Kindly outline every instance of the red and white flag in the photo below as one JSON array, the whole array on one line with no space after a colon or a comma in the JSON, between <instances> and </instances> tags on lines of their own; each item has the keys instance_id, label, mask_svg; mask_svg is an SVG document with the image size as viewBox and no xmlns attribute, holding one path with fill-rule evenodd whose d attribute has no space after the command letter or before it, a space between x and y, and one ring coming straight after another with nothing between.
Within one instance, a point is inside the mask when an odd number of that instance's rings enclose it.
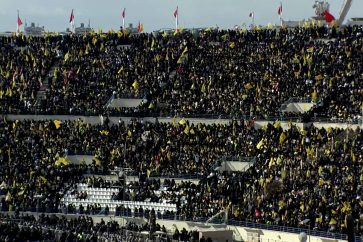
<instances>
[{"instance_id":1,"label":"red and white flag","mask_svg":"<svg viewBox=\"0 0 363 242\"><path fill-rule=\"evenodd\" d=\"M125 9L124 7L122 14L122 18L125 18L125 14L127 13L125 13Z\"/></svg>"},{"instance_id":2,"label":"red and white flag","mask_svg":"<svg viewBox=\"0 0 363 242\"><path fill-rule=\"evenodd\" d=\"M280 4L278 8L278 12L277 10L279 16L280 16L281 18L283 9L282 6L282 2L280 2Z\"/></svg>"},{"instance_id":3,"label":"red and white flag","mask_svg":"<svg viewBox=\"0 0 363 242\"><path fill-rule=\"evenodd\" d=\"M335 18L330 12L326 10L324 13L325 21L330 24L332 22L336 19Z\"/></svg>"},{"instance_id":4,"label":"red and white flag","mask_svg":"<svg viewBox=\"0 0 363 242\"><path fill-rule=\"evenodd\" d=\"M177 7L173 14L176 19L178 16L178 5Z\"/></svg>"},{"instance_id":5,"label":"red and white flag","mask_svg":"<svg viewBox=\"0 0 363 242\"><path fill-rule=\"evenodd\" d=\"M18 10L17 21L17 32L18 34L20 32L20 28L22 24L23 24L21 18L20 20L19 12Z\"/></svg>"},{"instance_id":6,"label":"red and white flag","mask_svg":"<svg viewBox=\"0 0 363 242\"><path fill-rule=\"evenodd\" d=\"M139 21L137 29L138 33L142 33L144 30L144 26L141 22L140 24L140 21Z\"/></svg>"},{"instance_id":7,"label":"red and white flag","mask_svg":"<svg viewBox=\"0 0 363 242\"><path fill-rule=\"evenodd\" d=\"M70 16L69 22L71 26L71 30L73 33L74 29L74 17L75 19L74 15L73 8Z\"/></svg>"},{"instance_id":8,"label":"red and white flag","mask_svg":"<svg viewBox=\"0 0 363 242\"><path fill-rule=\"evenodd\" d=\"M125 23L126 9L124 8L122 12L122 28L125 29Z\"/></svg>"}]
</instances>

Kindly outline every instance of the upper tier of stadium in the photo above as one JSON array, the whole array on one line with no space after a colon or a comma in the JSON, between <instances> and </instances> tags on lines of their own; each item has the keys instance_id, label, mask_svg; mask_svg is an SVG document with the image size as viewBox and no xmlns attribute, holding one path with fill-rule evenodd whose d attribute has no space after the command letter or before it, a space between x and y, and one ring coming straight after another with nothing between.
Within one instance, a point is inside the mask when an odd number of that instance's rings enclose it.
<instances>
[{"instance_id":1,"label":"upper tier of stadium","mask_svg":"<svg viewBox=\"0 0 363 242\"><path fill-rule=\"evenodd\" d=\"M205 29L196 34L187 31L175 34L166 33L129 35L125 32L76 35L47 35L42 37L18 36L0 37L0 100L2 113L68 114L97 115L101 114L131 116L187 116L218 115L264 119L285 116L300 116L306 120L316 117L322 117L330 119L359 120L362 110L362 52L363 28L358 26L339 28L340 29L320 27L284 29L259 29L238 31ZM293 114L281 111L281 106L292 98L313 103L313 108L303 114ZM111 99L124 97L144 99L136 108L112 108L107 105Z\"/></svg>"}]
</instances>

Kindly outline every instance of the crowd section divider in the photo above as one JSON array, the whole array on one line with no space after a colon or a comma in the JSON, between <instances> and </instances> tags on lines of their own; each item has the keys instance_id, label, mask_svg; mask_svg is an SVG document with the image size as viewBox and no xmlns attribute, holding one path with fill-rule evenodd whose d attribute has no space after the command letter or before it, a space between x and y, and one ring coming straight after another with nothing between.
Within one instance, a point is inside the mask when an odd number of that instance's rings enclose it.
<instances>
[{"instance_id":1,"label":"crowd section divider","mask_svg":"<svg viewBox=\"0 0 363 242\"><path fill-rule=\"evenodd\" d=\"M305 232L307 235L325 238L340 240L347 240L347 234L334 233L323 231L311 230L306 228L302 228L283 226L266 224L256 223L248 221L236 221L232 219L228 220L227 223L221 219L215 219L207 224L234 226L257 229L275 231L298 234ZM151 215L144 213L137 213L124 211L116 212L111 212L105 216L104 212L104 208L99 214L91 214L79 213L79 209L75 209L75 211L70 212L66 209L58 209L54 210L50 209L40 209L32 208L25 211L21 211L21 213L26 213L28 212L42 214L54 214L59 216L66 215L72 215L85 216L85 215L93 217L102 218L109 216L110 218L114 217L115 218L119 217L127 219L128 218L138 218L149 219ZM209 218L199 217L188 217L180 215L165 215L156 213L156 220L166 220L187 222L198 223L202 223L206 224ZM355 242L363 242L362 238L356 235ZM2 211L3 214L7 212Z\"/></svg>"}]
</instances>

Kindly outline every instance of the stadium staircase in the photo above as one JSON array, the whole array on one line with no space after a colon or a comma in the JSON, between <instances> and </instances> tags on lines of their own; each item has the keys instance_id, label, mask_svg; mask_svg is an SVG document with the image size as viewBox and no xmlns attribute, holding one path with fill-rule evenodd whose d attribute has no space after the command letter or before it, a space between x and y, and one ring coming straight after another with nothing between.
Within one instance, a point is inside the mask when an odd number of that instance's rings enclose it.
<instances>
[{"instance_id":1,"label":"stadium staircase","mask_svg":"<svg viewBox=\"0 0 363 242\"><path fill-rule=\"evenodd\" d=\"M244 172L246 171L253 166L256 160L256 157L241 157L237 158L231 157L221 157L212 168L216 171L222 172L226 171L227 172Z\"/></svg>"},{"instance_id":2,"label":"stadium staircase","mask_svg":"<svg viewBox=\"0 0 363 242\"><path fill-rule=\"evenodd\" d=\"M37 93L37 101L39 104L43 102L42 101L46 99L46 90L50 89L49 88L49 78L52 77L55 70L55 69L59 67L59 63L60 61L61 60L57 59L53 62L53 64L47 73L42 84L43 84L40 88Z\"/></svg>"},{"instance_id":3,"label":"stadium staircase","mask_svg":"<svg viewBox=\"0 0 363 242\"><path fill-rule=\"evenodd\" d=\"M289 99L281 105L280 110L280 112L285 113L305 113L311 110L311 109L317 104L310 99L312 98L291 98Z\"/></svg>"}]
</instances>

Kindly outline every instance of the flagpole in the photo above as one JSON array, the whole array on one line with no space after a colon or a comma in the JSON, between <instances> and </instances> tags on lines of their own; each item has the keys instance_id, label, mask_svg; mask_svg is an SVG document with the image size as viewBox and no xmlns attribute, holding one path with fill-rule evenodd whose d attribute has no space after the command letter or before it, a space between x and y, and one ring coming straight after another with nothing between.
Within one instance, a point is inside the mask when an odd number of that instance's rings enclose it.
<instances>
[{"instance_id":1,"label":"flagpole","mask_svg":"<svg viewBox=\"0 0 363 242\"><path fill-rule=\"evenodd\" d=\"M19 20L18 22L19 18L19 10L17 10L17 33L18 35L20 31Z\"/></svg>"},{"instance_id":2,"label":"flagpole","mask_svg":"<svg viewBox=\"0 0 363 242\"><path fill-rule=\"evenodd\" d=\"M252 13L252 26L254 26L254 10Z\"/></svg>"},{"instance_id":3,"label":"flagpole","mask_svg":"<svg viewBox=\"0 0 363 242\"><path fill-rule=\"evenodd\" d=\"M123 17L122 25L123 27L123 31L125 28L125 10L126 10L124 7L122 18Z\"/></svg>"},{"instance_id":4,"label":"flagpole","mask_svg":"<svg viewBox=\"0 0 363 242\"><path fill-rule=\"evenodd\" d=\"M175 29L176 33L178 30L178 22L179 10L177 5L177 9L176 20L175 25L176 25Z\"/></svg>"},{"instance_id":5,"label":"flagpole","mask_svg":"<svg viewBox=\"0 0 363 242\"><path fill-rule=\"evenodd\" d=\"M280 9L281 7L280 16L280 26L282 27L283 26L282 17L282 11L283 13L282 6L282 1L280 1Z\"/></svg>"}]
</instances>

